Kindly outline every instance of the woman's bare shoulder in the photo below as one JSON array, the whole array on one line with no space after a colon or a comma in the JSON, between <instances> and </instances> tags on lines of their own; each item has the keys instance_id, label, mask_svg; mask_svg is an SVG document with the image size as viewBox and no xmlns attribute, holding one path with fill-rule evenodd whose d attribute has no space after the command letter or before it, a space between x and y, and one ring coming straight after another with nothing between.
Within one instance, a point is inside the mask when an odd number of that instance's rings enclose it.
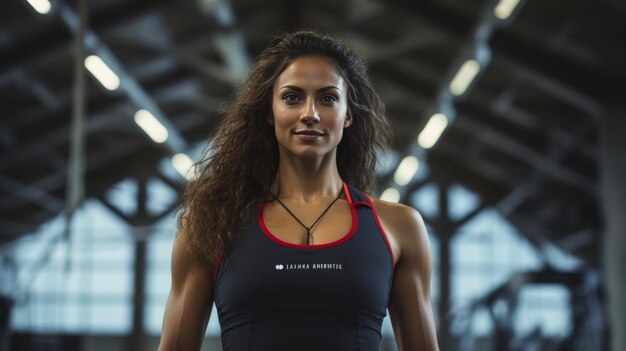
<instances>
[{"instance_id":1,"label":"woman's bare shoulder","mask_svg":"<svg viewBox=\"0 0 626 351\"><path fill-rule=\"evenodd\" d=\"M412 207L401 203L390 202L377 199L373 199L372 201L381 221L383 221L392 228L399 228L416 229L422 225L423 225L423 220L419 212Z\"/></svg>"},{"instance_id":2,"label":"woman's bare shoulder","mask_svg":"<svg viewBox=\"0 0 626 351\"><path fill-rule=\"evenodd\" d=\"M404 204L385 201L383 200L373 199L372 201L382 226L391 241L393 241L392 246L396 246L395 251L400 255L413 251L418 246L428 245L425 225L421 214L414 208Z\"/></svg>"}]
</instances>

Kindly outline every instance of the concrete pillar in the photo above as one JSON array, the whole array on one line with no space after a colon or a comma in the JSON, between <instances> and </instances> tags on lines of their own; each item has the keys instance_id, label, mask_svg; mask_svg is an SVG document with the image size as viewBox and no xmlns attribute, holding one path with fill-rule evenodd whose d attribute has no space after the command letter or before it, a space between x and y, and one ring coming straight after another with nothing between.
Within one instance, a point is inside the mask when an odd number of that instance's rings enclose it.
<instances>
[{"instance_id":1,"label":"concrete pillar","mask_svg":"<svg viewBox=\"0 0 626 351\"><path fill-rule=\"evenodd\" d=\"M622 108L614 108L605 119L601 134L601 167L602 199L605 218L605 232L603 236L603 255L608 304L607 309L611 331L611 349L615 351L626 350L626 300L624 294L626 294L626 110Z\"/></svg>"},{"instance_id":2,"label":"concrete pillar","mask_svg":"<svg viewBox=\"0 0 626 351\"><path fill-rule=\"evenodd\" d=\"M149 217L146 210L148 198L148 176L144 175L138 179L137 206L137 212L134 218L134 229L133 233L135 241L134 285L133 286L133 303L132 330L129 336L128 351L144 350L145 333L144 328L146 285L147 257L147 245L146 241L149 233L151 230L151 226L147 225Z\"/></svg>"},{"instance_id":3,"label":"concrete pillar","mask_svg":"<svg viewBox=\"0 0 626 351\"><path fill-rule=\"evenodd\" d=\"M133 307L132 322L132 330L129 339L129 343L128 350L132 350L134 351L144 349L143 344L145 338L144 325L146 282L145 282L147 254L147 246L144 240L136 241L135 248L134 281Z\"/></svg>"},{"instance_id":4,"label":"concrete pillar","mask_svg":"<svg viewBox=\"0 0 626 351\"><path fill-rule=\"evenodd\" d=\"M10 322L11 316L11 310L13 303L12 299L8 296L0 295L0 351L9 351Z\"/></svg>"}]
</instances>

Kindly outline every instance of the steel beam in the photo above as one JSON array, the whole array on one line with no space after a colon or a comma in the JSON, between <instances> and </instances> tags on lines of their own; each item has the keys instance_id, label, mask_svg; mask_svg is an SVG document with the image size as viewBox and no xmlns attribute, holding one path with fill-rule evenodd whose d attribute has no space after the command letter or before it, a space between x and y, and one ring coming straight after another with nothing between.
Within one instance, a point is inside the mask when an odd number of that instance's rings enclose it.
<instances>
[{"instance_id":1,"label":"steel beam","mask_svg":"<svg viewBox=\"0 0 626 351\"><path fill-rule=\"evenodd\" d=\"M168 139L162 144L172 153L183 152L187 150L187 144L183 137L175 126L166 116L152 98L132 75L125 69L121 63L96 34L93 30L85 30L85 44L87 49L93 52L101 58L119 76L121 81L120 88L139 109L145 109L151 112L154 116L168 131ZM61 18L68 28L74 33L78 30L79 19L76 14L67 4L61 3L58 10Z\"/></svg>"},{"instance_id":2,"label":"steel beam","mask_svg":"<svg viewBox=\"0 0 626 351\"><path fill-rule=\"evenodd\" d=\"M11 208L15 202L15 198L23 199L29 202L34 203L54 214L60 213L64 208L64 201L50 194L46 191L36 186L24 184L21 182L0 174L0 188L4 191L12 195L14 198L4 197L0 203L0 207L5 211Z\"/></svg>"},{"instance_id":3,"label":"steel beam","mask_svg":"<svg viewBox=\"0 0 626 351\"><path fill-rule=\"evenodd\" d=\"M597 184L583 176L561 165L550 158L531 148L526 145L511 139L507 136L487 125L477 121L469 116L462 118L458 118L455 124L457 127L474 135L480 135L482 142L498 150L523 161L539 171L545 176L566 184L580 190L594 199L598 193Z\"/></svg>"}]
</instances>

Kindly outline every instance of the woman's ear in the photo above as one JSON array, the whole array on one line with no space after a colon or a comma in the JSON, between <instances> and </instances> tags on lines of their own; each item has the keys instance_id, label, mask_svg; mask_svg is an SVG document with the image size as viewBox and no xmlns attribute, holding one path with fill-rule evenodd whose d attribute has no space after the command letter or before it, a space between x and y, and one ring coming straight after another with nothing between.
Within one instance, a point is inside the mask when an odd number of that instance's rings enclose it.
<instances>
[{"instance_id":1,"label":"woman's ear","mask_svg":"<svg viewBox=\"0 0 626 351\"><path fill-rule=\"evenodd\" d=\"M344 122L344 128L345 128L349 127L352 123L352 118L350 114L348 114L347 113L346 118Z\"/></svg>"},{"instance_id":2,"label":"woman's ear","mask_svg":"<svg viewBox=\"0 0 626 351\"><path fill-rule=\"evenodd\" d=\"M270 113L266 118L267 123L272 126L274 126L274 117L272 113Z\"/></svg>"}]
</instances>

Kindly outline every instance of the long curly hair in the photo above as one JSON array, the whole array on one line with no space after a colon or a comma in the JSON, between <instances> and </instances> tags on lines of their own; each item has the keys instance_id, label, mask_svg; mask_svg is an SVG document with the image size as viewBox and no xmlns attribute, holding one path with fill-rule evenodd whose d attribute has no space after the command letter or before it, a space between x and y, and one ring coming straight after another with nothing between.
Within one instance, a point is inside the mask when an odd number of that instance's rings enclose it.
<instances>
[{"instance_id":1,"label":"long curly hair","mask_svg":"<svg viewBox=\"0 0 626 351\"><path fill-rule=\"evenodd\" d=\"M366 64L350 48L333 36L310 31L298 31L275 38L261 54L251 69L246 81L237 89L233 100L222 111L223 118L200 159L195 165L197 177L187 183L177 210L179 232L183 229L186 236L187 249L201 261L215 263L223 251L233 243L241 229L249 225L259 202L266 201L278 171L279 159L278 146L273 127L266 120L272 114L271 106L273 85L279 76L295 58L306 56L323 56L331 59L348 86L348 112L352 119L352 125L345 129L342 139L337 148L337 165L340 176L346 182L366 192L374 191L375 171L379 155L387 150L391 131L382 101L374 90L367 74Z\"/></svg>"}]
</instances>

